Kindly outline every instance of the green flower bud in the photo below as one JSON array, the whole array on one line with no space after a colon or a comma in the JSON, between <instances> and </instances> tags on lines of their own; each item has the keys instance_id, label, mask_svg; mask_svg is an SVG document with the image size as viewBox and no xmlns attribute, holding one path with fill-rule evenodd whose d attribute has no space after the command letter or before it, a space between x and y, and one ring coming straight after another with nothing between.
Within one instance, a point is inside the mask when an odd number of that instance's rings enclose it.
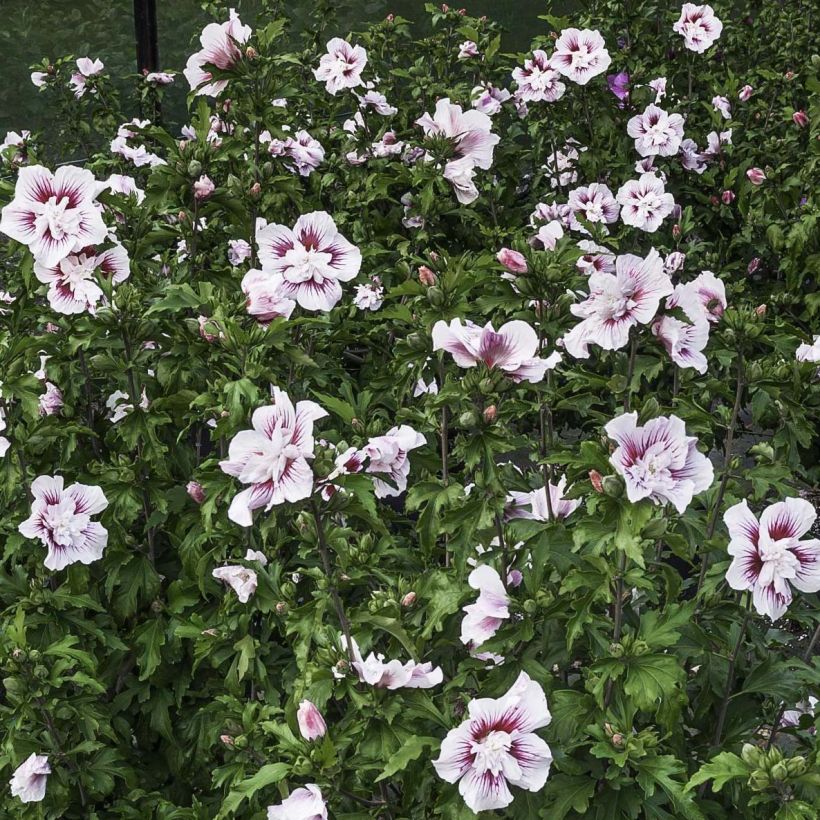
<instances>
[{"instance_id":1,"label":"green flower bud","mask_svg":"<svg viewBox=\"0 0 820 820\"><path fill-rule=\"evenodd\" d=\"M745 743L741 751L741 757L748 765L756 767L760 765L761 756L762 752L758 747L750 743Z\"/></svg>"},{"instance_id":2,"label":"green flower bud","mask_svg":"<svg viewBox=\"0 0 820 820\"><path fill-rule=\"evenodd\" d=\"M788 769L785 763L781 761L772 766L770 773L770 777L776 780L781 781L788 779L789 775Z\"/></svg>"},{"instance_id":3,"label":"green flower bud","mask_svg":"<svg viewBox=\"0 0 820 820\"><path fill-rule=\"evenodd\" d=\"M444 295L440 288L436 286L428 287L427 297L430 304L435 307L439 307L444 304Z\"/></svg>"},{"instance_id":4,"label":"green flower bud","mask_svg":"<svg viewBox=\"0 0 820 820\"><path fill-rule=\"evenodd\" d=\"M529 599L524 602L523 607L524 611L530 614L534 613L537 609L537 605L536 601L532 599Z\"/></svg>"},{"instance_id":5,"label":"green flower bud","mask_svg":"<svg viewBox=\"0 0 820 820\"><path fill-rule=\"evenodd\" d=\"M756 769L751 775L749 779L749 784L752 789L756 791L761 791L767 788L770 783L769 777L763 769Z\"/></svg>"},{"instance_id":6,"label":"green flower bud","mask_svg":"<svg viewBox=\"0 0 820 820\"><path fill-rule=\"evenodd\" d=\"M474 427L478 422L478 416L475 410L471 410L464 411L459 417L459 426L466 428Z\"/></svg>"},{"instance_id":7,"label":"green flower bud","mask_svg":"<svg viewBox=\"0 0 820 820\"><path fill-rule=\"evenodd\" d=\"M197 160L192 160L188 163L187 170L188 175L192 178L197 178L201 175L202 171L202 164Z\"/></svg>"},{"instance_id":8,"label":"green flower bud","mask_svg":"<svg viewBox=\"0 0 820 820\"><path fill-rule=\"evenodd\" d=\"M602 483L604 493L610 497L615 498L619 498L623 495L625 487L623 480L621 477L614 475L608 475L603 478Z\"/></svg>"},{"instance_id":9,"label":"green flower bud","mask_svg":"<svg viewBox=\"0 0 820 820\"><path fill-rule=\"evenodd\" d=\"M807 768L807 764L805 758L801 756L796 756L784 762L790 777L798 777L806 772Z\"/></svg>"}]
</instances>

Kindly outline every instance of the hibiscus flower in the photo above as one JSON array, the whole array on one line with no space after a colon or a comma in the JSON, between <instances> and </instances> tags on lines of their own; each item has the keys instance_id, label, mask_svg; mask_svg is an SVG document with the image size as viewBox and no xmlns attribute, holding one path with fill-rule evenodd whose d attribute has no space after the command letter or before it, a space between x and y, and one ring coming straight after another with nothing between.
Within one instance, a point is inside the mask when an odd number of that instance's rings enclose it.
<instances>
[{"instance_id":1,"label":"hibiscus flower","mask_svg":"<svg viewBox=\"0 0 820 820\"><path fill-rule=\"evenodd\" d=\"M448 783L459 783L459 791L468 807L475 812L506 808L513 800L509 784L534 792L543 789L553 760L549 747L534 731L551 723L551 717L542 688L522 671L517 680L506 694L498 699L487 698L473 699L468 706L468 718L458 727L450 731L442 743L439 757L433 764L439 776Z\"/></svg>"},{"instance_id":2,"label":"hibiscus flower","mask_svg":"<svg viewBox=\"0 0 820 820\"><path fill-rule=\"evenodd\" d=\"M89 564L101 558L108 541L108 531L99 523L90 518L106 509L108 502L101 488L77 483L65 488L63 478L42 475L35 479L31 486L33 499L30 517L19 525L18 530L25 537L40 540L47 548L47 554L44 564L48 570L60 570L73 563Z\"/></svg>"},{"instance_id":3,"label":"hibiscus flower","mask_svg":"<svg viewBox=\"0 0 820 820\"><path fill-rule=\"evenodd\" d=\"M581 322L564 336L564 346L568 353L576 358L589 358L589 344L595 344L606 350L618 350L628 343L631 327L651 322L657 312L661 298L672 293L673 289L670 277L664 272L663 263L657 251L653 248L645 259L631 254L619 255L615 261L615 273L594 272L589 277L589 295L585 301L570 307L571 313L582 318Z\"/></svg>"},{"instance_id":4,"label":"hibiscus flower","mask_svg":"<svg viewBox=\"0 0 820 820\"><path fill-rule=\"evenodd\" d=\"M211 572L214 578L223 582L232 588L236 594L238 599L242 603L247 603L255 591L257 586L257 575L255 571L240 565L229 565L216 568Z\"/></svg>"},{"instance_id":5,"label":"hibiscus flower","mask_svg":"<svg viewBox=\"0 0 820 820\"><path fill-rule=\"evenodd\" d=\"M576 214L580 214L588 221L592 223L613 223L617 221L619 213L619 207L611 191L606 185L598 183L591 183L590 185L577 188L570 192L568 196L568 205Z\"/></svg>"},{"instance_id":6,"label":"hibiscus flower","mask_svg":"<svg viewBox=\"0 0 820 820\"><path fill-rule=\"evenodd\" d=\"M98 277L108 279L115 285L130 277L130 263L128 253L122 245L117 245L99 253L92 247L85 248L78 252L71 253L51 267L35 261L34 270L36 278L41 282L49 285L47 296L50 305L56 312L67 315L85 312L94 313L104 294L97 280Z\"/></svg>"},{"instance_id":7,"label":"hibiscus flower","mask_svg":"<svg viewBox=\"0 0 820 820\"><path fill-rule=\"evenodd\" d=\"M679 513L683 513L696 494L705 491L713 483L714 469L708 458L697 450L697 439L686 435L684 422L675 415L655 418L642 427L637 426L638 413L634 412L620 415L605 426L606 434L619 444L610 459L617 472L625 478L627 498L634 503L648 497L656 504L672 503Z\"/></svg>"},{"instance_id":8,"label":"hibiscus flower","mask_svg":"<svg viewBox=\"0 0 820 820\"><path fill-rule=\"evenodd\" d=\"M295 300L300 306L308 310L330 311L342 297L341 283L356 278L361 266L361 251L339 233L331 216L322 210L300 216L292 229L280 224L257 225L256 240L259 250L259 260L265 273L271 275L283 298Z\"/></svg>"},{"instance_id":9,"label":"hibiscus flower","mask_svg":"<svg viewBox=\"0 0 820 820\"><path fill-rule=\"evenodd\" d=\"M22 803L39 802L44 800L48 776L52 772L46 755L39 755L32 753L15 771L9 783L12 796L18 797Z\"/></svg>"},{"instance_id":10,"label":"hibiscus flower","mask_svg":"<svg viewBox=\"0 0 820 820\"><path fill-rule=\"evenodd\" d=\"M820 539L800 540L803 535L810 532L817 516L812 504L801 498L787 498L768 507L758 519L749 509L745 500L729 508L723 516L731 538L727 551L734 557L726 573L726 581L734 590L751 590L756 611L774 621L783 616L792 600L792 587L802 592L811 593L820 591Z\"/></svg>"},{"instance_id":11,"label":"hibiscus flower","mask_svg":"<svg viewBox=\"0 0 820 820\"><path fill-rule=\"evenodd\" d=\"M545 522L551 520L550 507L555 518L560 520L566 518L580 506L581 500L564 499L564 494L567 484L566 476L561 476L556 486L551 481L544 487L528 492L511 491L507 497L507 506L505 514L508 519L519 518L534 520ZM547 492L549 492L550 505L547 504Z\"/></svg>"},{"instance_id":12,"label":"hibiscus flower","mask_svg":"<svg viewBox=\"0 0 820 820\"><path fill-rule=\"evenodd\" d=\"M611 62L611 58L605 46L604 39L597 30L570 28L562 31L555 45L555 51L550 61L551 65L561 73L580 85L585 85L594 77L606 71Z\"/></svg>"},{"instance_id":13,"label":"hibiscus flower","mask_svg":"<svg viewBox=\"0 0 820 820\"><path fill-rule=\"evenodd\" d=\"M648 232L656 232L664 218L671 214L675 204L672 194L666 193L662 180L652 173L643 173L639 179L626 182L618 191L616 197L621 206L621 219L626 224Z\"/></svg>"},{"instance_id":14,"label":"hibiscus flower","mask_svg":"<svg viewBox=\"0 0 820 820\"><path fill-rule=\"evenodd\" d=\"M248 26L243 26L235 10L231 9L228 21L220 24L212 23L205 27L200 37L202 49L189 57L183 74L196 94L216 97L229 85L226 79L214 80L212 73L205 68L206 65L213 65L222 70L232 69L242 59L242 52L239 47L247 42L253 30Z\"/></svg>"},{"instance_id":15,"label":"hibiscus flower","mask_svg":"<svg viewBox=\"0 0 820 820\"><path fill-rule=\"evenodd\" d=\"M299 401L295 407L286 392L274 387L272 405L255 409L252 418L252 429L239 432L229 444L228 459L219 462L220 469L250 486L233 497L227 517L241 526L252 526L252 511L263 507L267 510L282 503L298 501L310 497L313 487L313 474L308 462L314 454L313 422L326 416L327 412L313 401Z\"/></svg>"},{"instance_id":16,"label":"hibiscus flower","mask_svg":"<svg viewBox=\"0 0 820 820\"><path fill-rule=\"evenodd\" d=\"M499 368L516 383L525 380L536 383L543 379L546 371L555 367L561 359L560 353L555 352L545 359L537 357L539 341L535 330L523 321L516 320L503 324L496 333L491 323L487 323L483 328L468 320L463 326L460 319L454 319L448 324L443 320L439 320L432 329L433 350L443 349L452 354L455 362L459 367L470 368L482 363L491 368Z\"/></svg>"},{"instance_id":17,"label":"hibiscus flower","mask_svg":"<svg viewBox=\"0 0 820 820\"><path fill-rule=\"evenodd\" d=\"M2 209L0 220L0 232L28 246L36 261L47 268L56 265L71 252L104 241L108 232L95 202L99 188L91 171L72 166L62 166L54 174L42 165L22 167L16 183L14 199Z\"/></svg>"},{"instance_id":18,"label":"hibiscus flower","mask_svg":"<svg viewBox=\"0 0 820 820\"><path fill-rule=\"evenodd\" d=\"M684 120L680 114L669 114L654 104L650 104L643 113L632 117L627 124L627 132L629 136L635 139L635 147L639 154L644 157L652 155L673 156L679 151L683 137Z\"/></svg>"},{"instance_id":19,"label":"hibiscus flower","mask_svg":"<svg viewBox=\"0 0 820 820\"><path fill-rule=\"evenodd\" d=\"M561 73L551 64L548 55L542 50L538 49L532 52L532 58L525 60L524 67L518 67L512 71L512 79L519 85L515 97L526 102L556 101L562 97L566 87L564 83L560 81Z\"/></svg>"},{"instance_id":20,"label":"hibiscus flower","mask_svg":"<svg viewBox=\"0 0 820 820\"><path fill-rule=\"evenodd\" d=\"M680 19L672 26L674 31L684 37L684 43L686 48L697 53L704 53L721 35L723 26L722 22L715 16L714 11L710 5L696 5L692 3L686 3L682 6Z\"/></svg>"},{"instance_id":21,"label":"hibiscus flower","mask_svg":"<svg viewBox=\"0 0 820 820\"><path fill-rule=\"evenodd\" d=\"M367 63L367 55L365 49L358 45L352 46L343 39L336 37L327 42L327 53L321 57L319 67L312 72L317 80L326 84L326 90L332 95L345 88L353 88L363 85L361 74Z\"/></svg>"}]
</instances>

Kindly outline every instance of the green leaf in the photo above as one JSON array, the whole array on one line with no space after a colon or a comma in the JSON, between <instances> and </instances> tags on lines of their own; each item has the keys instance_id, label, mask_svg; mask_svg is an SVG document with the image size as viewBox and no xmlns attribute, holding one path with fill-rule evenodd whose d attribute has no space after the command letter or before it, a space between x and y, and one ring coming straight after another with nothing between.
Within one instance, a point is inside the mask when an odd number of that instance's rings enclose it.
<instances>
[{"instance_id":1,"label":"green leaf","mask_svg":"<svg viewBox=\"0 0 820 820\"><path fill-rule=\"evenodd\" d=\"M628 659L624 688L624 692L633 699L637 708L648 710L655 708L656 703L668 695L683 680L684 672L677 658L672 655L650 655L633 656Z\"/></svg>"},{"instance_id":2,"label":"green leaf","mask_svg":"<svg viewBox=\"0 0 820 820\"><path fill-rule=\"evenodd\" d=\"M546 801L550 801L548 817L552 820L561 820L571 812L574 812L581 816L586 816L589 807L589 803L595 791L595 780L591 775L575 776L559 773L552 776L548 781L543 794Z\"/></svg>"},{"instance_id":3,"label":"green leaf","mask_svg":"<svg viewBox=\"0 0 820 820\"><path fill-rule=\"evenodd\" d=\"M748 777L752 769L738 755L728 752L721 752L710 761L702 766L692 777L685 787L685 791L690 791L702 783L713 780L713 791L720 791L724 784L730 780L741 777Z\"/></svg>"},{"instance_id":4,"label":"green leaf","mask_svg":"<svg viewBox=\"0 0 820 820\"><path fill-rule=\"evenodd\" d=\"M403 770L413 761L417 759L426 748L437 749L440 743L439 738L412 735L405 742L388 760L382 773L376 778L375 782L379 782Z\"/></svg>"},{"instance_id":5,"label":"green leaf","mask_svg":"<svg viewBox=\"0 0 820 820\"><path fill-rule=\"evenodd\" d=\"M289 765L284 763L276 763L263 766L251 777L243 781L237 786L233 788L223 802L217 819L228 817L241 805L243 801L249 799L258 791L270 785L274 785L284 779L290 771Z\"/></svg>"},{"instance_id":6,"label":"green leaf","mask_svg":"<svg viewBox=\"0 0 820 820\"><path fill-rule=\"evenodd\" d=\"M143 649L137 657L137 663L140 669L139 681L147 680L161 663L161 647L165 644L166 640L164 623L157 617L141 625L134 633L134 642Z\"/></svg>"}]
</instances>

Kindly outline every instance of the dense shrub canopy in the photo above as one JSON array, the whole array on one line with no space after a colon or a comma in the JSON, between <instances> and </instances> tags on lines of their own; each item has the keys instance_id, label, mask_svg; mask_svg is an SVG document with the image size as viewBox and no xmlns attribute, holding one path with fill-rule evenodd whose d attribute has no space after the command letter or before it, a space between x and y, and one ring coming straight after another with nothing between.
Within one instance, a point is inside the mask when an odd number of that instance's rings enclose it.
<instances>
[{"instance_id":1,"label":"dense shrub canopy","mask_svg":"<svg viewBox=\"0 0 820 820\"><path fill-rule=\"evenodd\" d=\"M8 134L0 154L0 473L2 720L3 816L65 818L470 818L475 810L512 818L816 818L820 799L813 696L819 691L818 368L818 69L812 2L691 5L600 0L572 17L534 19L532 51L510 55L494 22L431 6L416 25L394 16L353 34L336 29L331 3L317 3L314 29L297 35L272 1L252 29L221 3L182 69L133 78L134 95L122 95L96 55L74 55L33 67L32 80L58 113L53 132ZM190 85L188 125L163 125L163 92L170 83Z\"/></svg>"}]
</instances>

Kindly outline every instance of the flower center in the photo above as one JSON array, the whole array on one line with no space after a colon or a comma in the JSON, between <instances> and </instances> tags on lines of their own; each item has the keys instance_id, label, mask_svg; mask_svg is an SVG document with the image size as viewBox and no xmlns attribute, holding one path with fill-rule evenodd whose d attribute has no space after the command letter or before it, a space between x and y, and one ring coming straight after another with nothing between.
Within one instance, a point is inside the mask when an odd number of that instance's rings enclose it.
<instances>
[{"instance_id":1,"label":"flower center","mask_svg":"<svg viewBox=\"0 0 820 820\"><path fill-rule=\"evenodd\" d=\"M38 215L36 219L36 224L39 231L47 231L56 241L67 235L77 234L81 218L78 210L70 207L69 197L64 197L58 202L55 196L51 196L47 202L37 207Z\"/></svg>"},{"instance_id":2,"label":"flower center","mask_svg":"<svg viewBox=\"0 0 820 820\"><path fill-rule=\"evenodd\" d=\"M572 68L577 69L583 69L589 67L594 61L594 56L586 45L580 44L577 50L572 53Z\"/></svg>"},{"instance_id":3,"label":"flower center","mask_svg":"<svg viewBox=\"0 0 820 820\"><path fill-rule=\"evenodd\" d=\"M74 546L82 541L82 534L89 522L89 516L75 513L76 505L72 499L66 498L54 505L50 505L44 515L44 523L51 533L52 540L57 544L64 547Z\"/></svg>"},{"instance_id":4,"label":"flower center","mask_svg":"<svg viewBox=\"0 0 820 820\"><path fill-rule=\"evenodd\" d=\"M773 540L767 537L761 537L759 548L759 554L764 565L760 580L764 584L771 583L774 578L794 578L800 565L798 559L789 548L793 543L794 539L788 538Z\"/></svg>"},{"instance_id":5,"label":"flower center","mask_svg":"<svg viewBox=\"0 0 820 820\"><path fill-rule=\"evenodd\" d=\"M289 267L284 276L288 281L296 283L314 280L318 284L322 284L325 278L328 278L329 268L332 256L316 249L309 249L302 246L292 248L286 253L284 258Z\"/></svg>"},{"instance_id":6,"label":"flower center","mask_svg":"<svg viewBox=\"0 0 820 820\"><path fill-rule=\"evenodd\" d=\"M491 731L482 739L471 744L471 750L475 757L473 767L482 773L488 771L497 776L504 768L505 759L509 756L512 742L511 735L503 731Z\"/></svg>"}]
</instances>

